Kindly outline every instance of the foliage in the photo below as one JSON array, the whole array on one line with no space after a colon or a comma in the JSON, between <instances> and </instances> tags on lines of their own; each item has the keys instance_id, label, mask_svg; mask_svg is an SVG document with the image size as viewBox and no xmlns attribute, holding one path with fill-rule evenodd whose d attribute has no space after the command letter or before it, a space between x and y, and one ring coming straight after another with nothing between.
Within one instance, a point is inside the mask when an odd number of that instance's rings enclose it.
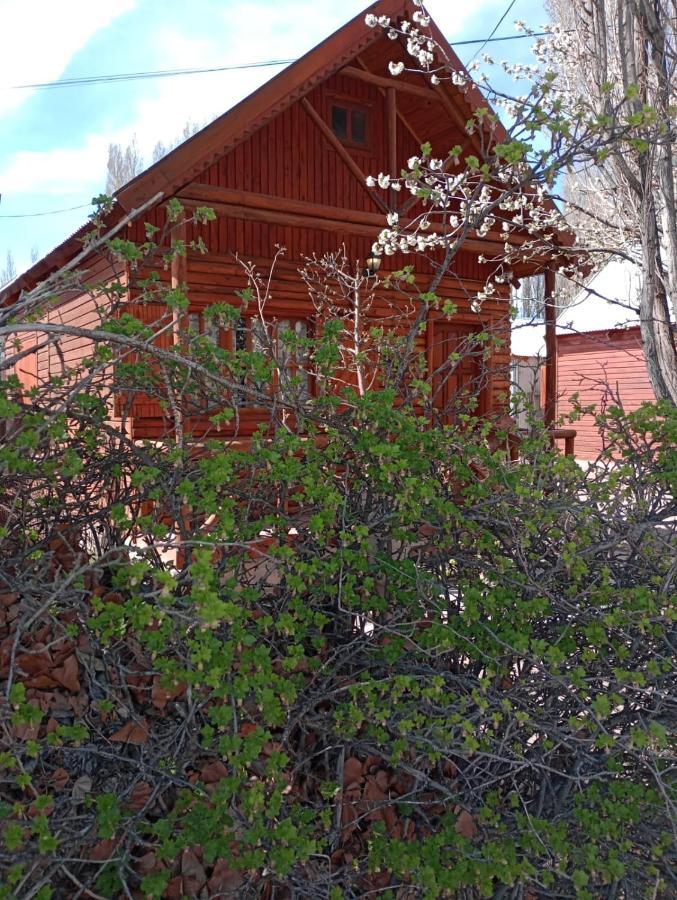
<instances>
[{"instance_id":1,"label":"foliage","mask_svg":"<svg viewBox=\"0 0 677 900\"><path fill-rule=\"evenodd\" d=\"M607 450L589 473L553 450L543 432L523 441L519 460L508 460L504 422L478 419L469 408L435 409L435 384L421 367L415 343L393 322L366 329L361 359L353 317L339 315L352 296L339 258L310 262L306 281L328 315L321 331L274 340L266 316L265 278L245 266L242 292L213 310L225 327L234 327L240 309L253 304L263 323L259 345L226 350L183 324L178 342L163 351L156 336L183 307L180 289L164 289L139 267L139 300L167 306L151 326L123 314L120 284L90 286L105 310L85 364L23 394L13 375L1 381L0 665L6 688L1 714L1 860L4 897L459 897L668 897L675 893L673 754L669 731L674 711L674 559L677 420L672 404L606 414ZM134 396L161 398L169 427L162 441L130 440L123 421ZM143 249L114 240L108 250L127 259L171 259L185 248L155 233ZM0 322L20 357L21 336L48 302L40 292ZM419 295L407 269L395 279L415 308L441 306L434 294ZM237 434L243 404L260 410L259 426L249 441ZM363 392L349 375L360 367L377 376ZM212 419L207 434L190 428L206 414ZM49 341L73 336L42 325ZM317 381L315 391L305 390L304 369Z\"/></svg>"}]
</instances>

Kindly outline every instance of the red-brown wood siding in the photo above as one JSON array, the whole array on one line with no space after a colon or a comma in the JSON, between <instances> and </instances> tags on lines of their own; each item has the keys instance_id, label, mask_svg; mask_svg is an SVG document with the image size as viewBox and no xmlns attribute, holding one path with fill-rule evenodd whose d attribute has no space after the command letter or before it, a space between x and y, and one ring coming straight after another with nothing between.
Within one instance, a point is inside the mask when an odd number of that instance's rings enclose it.
<instances>
[{"instance_id":1,"label":"red-brown wood siding","mask_svg":"<svg viewBox=\"0 0 677 900\"><path fill-rule=\"evenodd\" d=\"M572 409L571 397L576 393L582 406L593 404L599 413L620 400L626 411L632 411L645 402L655 399L646 369L639 328L630 329L588 333L583 335L564 335L558 337L558 415L568 416ZM603 447L603 439L592 415L585 415L574 424L576 431L575 454L578 459L594 460Z\"/></svg>"}]
</instances>

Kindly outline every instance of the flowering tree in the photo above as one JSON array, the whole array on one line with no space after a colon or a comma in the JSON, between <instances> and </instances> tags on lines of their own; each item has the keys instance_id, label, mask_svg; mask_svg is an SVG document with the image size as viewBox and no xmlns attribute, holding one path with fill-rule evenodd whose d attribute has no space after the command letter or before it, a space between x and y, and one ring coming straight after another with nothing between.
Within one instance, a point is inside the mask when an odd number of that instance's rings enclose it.
<instances>
[{"instance_id":1,"label":"flowering tree","mask_svg":"<svg viewBox=\"0 0 677 900\"><path fill-rule=\"evenodd\" d=\"M668 307L675 307L675 269L677 257L673 148L675 38L667 6L619 1L592 4L567 4L565 21L550 28L548 36L535 43L536 66L504 66L513 78L527 82L528 93L516 99L494 88L485 72L478 77L487 98L505 111L510 124L506 132L486 107L477 107L465 130L480 152L458 145L445 157L434 157L428 145L399 173L380 174L373 184L394 186L420 200L412 224L402 228L394 214L375 247L383 253L443 251L442 274L471 232L481 236L498 227L506 237L505 253L496 256L494 282L512 278L511 266L525 258L550 260L566 274L576 277L576 263L584 259L601 260L615 252L641 261L643 280L639 310L648 371L656 396L677 402L677 360ZM475 89L466 72L457 70L428 30L430 21L421 2L411 21L393 23L386 17L367 16L367 23L404 45L414 71L425 72L434 86L447 79L464 93ZM607 185L604 195L613 206L613 226L597 204L585 217L575 249L567 254L558 238L572 229L549 200L565 174L582 173ZM390 64L395 78L408 68L401 59ZM491 279L477 297L478 305L494 288ZM513 238L526 229L530 239L516 247ZM572 16L577 24L572 35L569 25Z\"/></svg>"}]
</instances>

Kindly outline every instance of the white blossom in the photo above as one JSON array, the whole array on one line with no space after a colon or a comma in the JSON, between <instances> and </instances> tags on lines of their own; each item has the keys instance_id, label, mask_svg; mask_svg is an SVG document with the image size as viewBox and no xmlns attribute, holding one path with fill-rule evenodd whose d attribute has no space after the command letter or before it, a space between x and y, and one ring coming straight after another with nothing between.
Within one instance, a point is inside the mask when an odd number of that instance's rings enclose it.
<instances>
[{"instance_id":1,"label":"white blossom","mask_svg":"<svg viewBox=\"0 0 677 900\"><path fill-rule=\"evenodd\" d=\"M366 186L372 188L376 186L376 181L374 177L370 175L368 176L367 176L365 180Z\"/></svg>"},{"instance_id":2,"label":"white blossom","mask_svg":"<svg viewBox=\"0 0 677 900\"><path fill-rule=\"evenodd\" d=\"M378 24L378 20L376 16L372 14L367 14L365 18L365 23L368 27L373 28Z\"/></svg>"},{"instance_id":3,"label":"white blossom","mask_svg":"<svg viewBox=\"0 0 677 900\"><path fill-rule=\"evenodd\" d=\"M379 186L383 189L387 189L390 185L390 175L384 173L380 173L377 180Z\"/></svg>"},{"instance_id":4,"label":"white blossom","mask_svg":"<svg viewBox=\"0 0 677 900\"><path fill-rule=\"evenodd\" d=\"M391 75L395 77L399 76L404 71L405 67L404 62L397 62L391 61L389 64L389 70Z\"/></svg>"},{"instance_id":5,"label":"white blossom","mask_svg":"<svg viewBox=\"0 0 677 900\"><path fill-rule=\"evenodd\" d=\"M386 218L389 226L394 227L399 223L399 217L398 213L393 211L388 213Z\"/></svg>"}]
</instances>

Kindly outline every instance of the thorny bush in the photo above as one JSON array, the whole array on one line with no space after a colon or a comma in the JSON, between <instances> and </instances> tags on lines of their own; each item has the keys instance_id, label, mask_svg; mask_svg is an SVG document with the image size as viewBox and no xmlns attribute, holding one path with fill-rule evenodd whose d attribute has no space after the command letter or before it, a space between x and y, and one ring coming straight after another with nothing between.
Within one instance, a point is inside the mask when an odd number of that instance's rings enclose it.
<instances>
[{"instance_id":1,"label":"thorny bush","mask_svg":"<svg viewBox=\"0 0 677 900\"><path fill-rule=\"evenodd\" d=\"M1 380L0 666L6 687L1 713L0 897L131 897L350 898L666 898L676 893L674 844L674 625L676 416L671 404L606 413L607 450L587 472L554 450L537 426L511 463L494 422L458 412L431 428L431 389L411 343L391 329L369 326L368 350L360 357L341 317L327 318L314 334L287 334L283 343L225 349L185 328L181 342L162 352L153 337L182 306L180 292L143 286L168 312L153 329L121 313L121 289L97 286L102 318L87 362L22 395L14 376ZM131 440L123 424L134 392L161 399L170 427L162 440ZM236 311L252 301L262 282L250 271L250 285L220 308L222 327L235 327ZM227 436L247 403L261 410L261 426L245 444ZM349 365L380 373L363 393L346 382ZM6 360L21 352L17 314L6 320ZM195 405L209 412L213 432L190 440ZM400 280L415 303L437 303L429 294L418 300L407 271ZM327 278L342 278L336 257L324 269ZM312 290L317 297L322 265L313 262ZM301 360L294 374L273 353ZM119 241L110 250L129 259L131 247ZM24 318L35 329L36 305ZM309 392L304 366L316 381Z\"/></svg>"}]
</instances>

